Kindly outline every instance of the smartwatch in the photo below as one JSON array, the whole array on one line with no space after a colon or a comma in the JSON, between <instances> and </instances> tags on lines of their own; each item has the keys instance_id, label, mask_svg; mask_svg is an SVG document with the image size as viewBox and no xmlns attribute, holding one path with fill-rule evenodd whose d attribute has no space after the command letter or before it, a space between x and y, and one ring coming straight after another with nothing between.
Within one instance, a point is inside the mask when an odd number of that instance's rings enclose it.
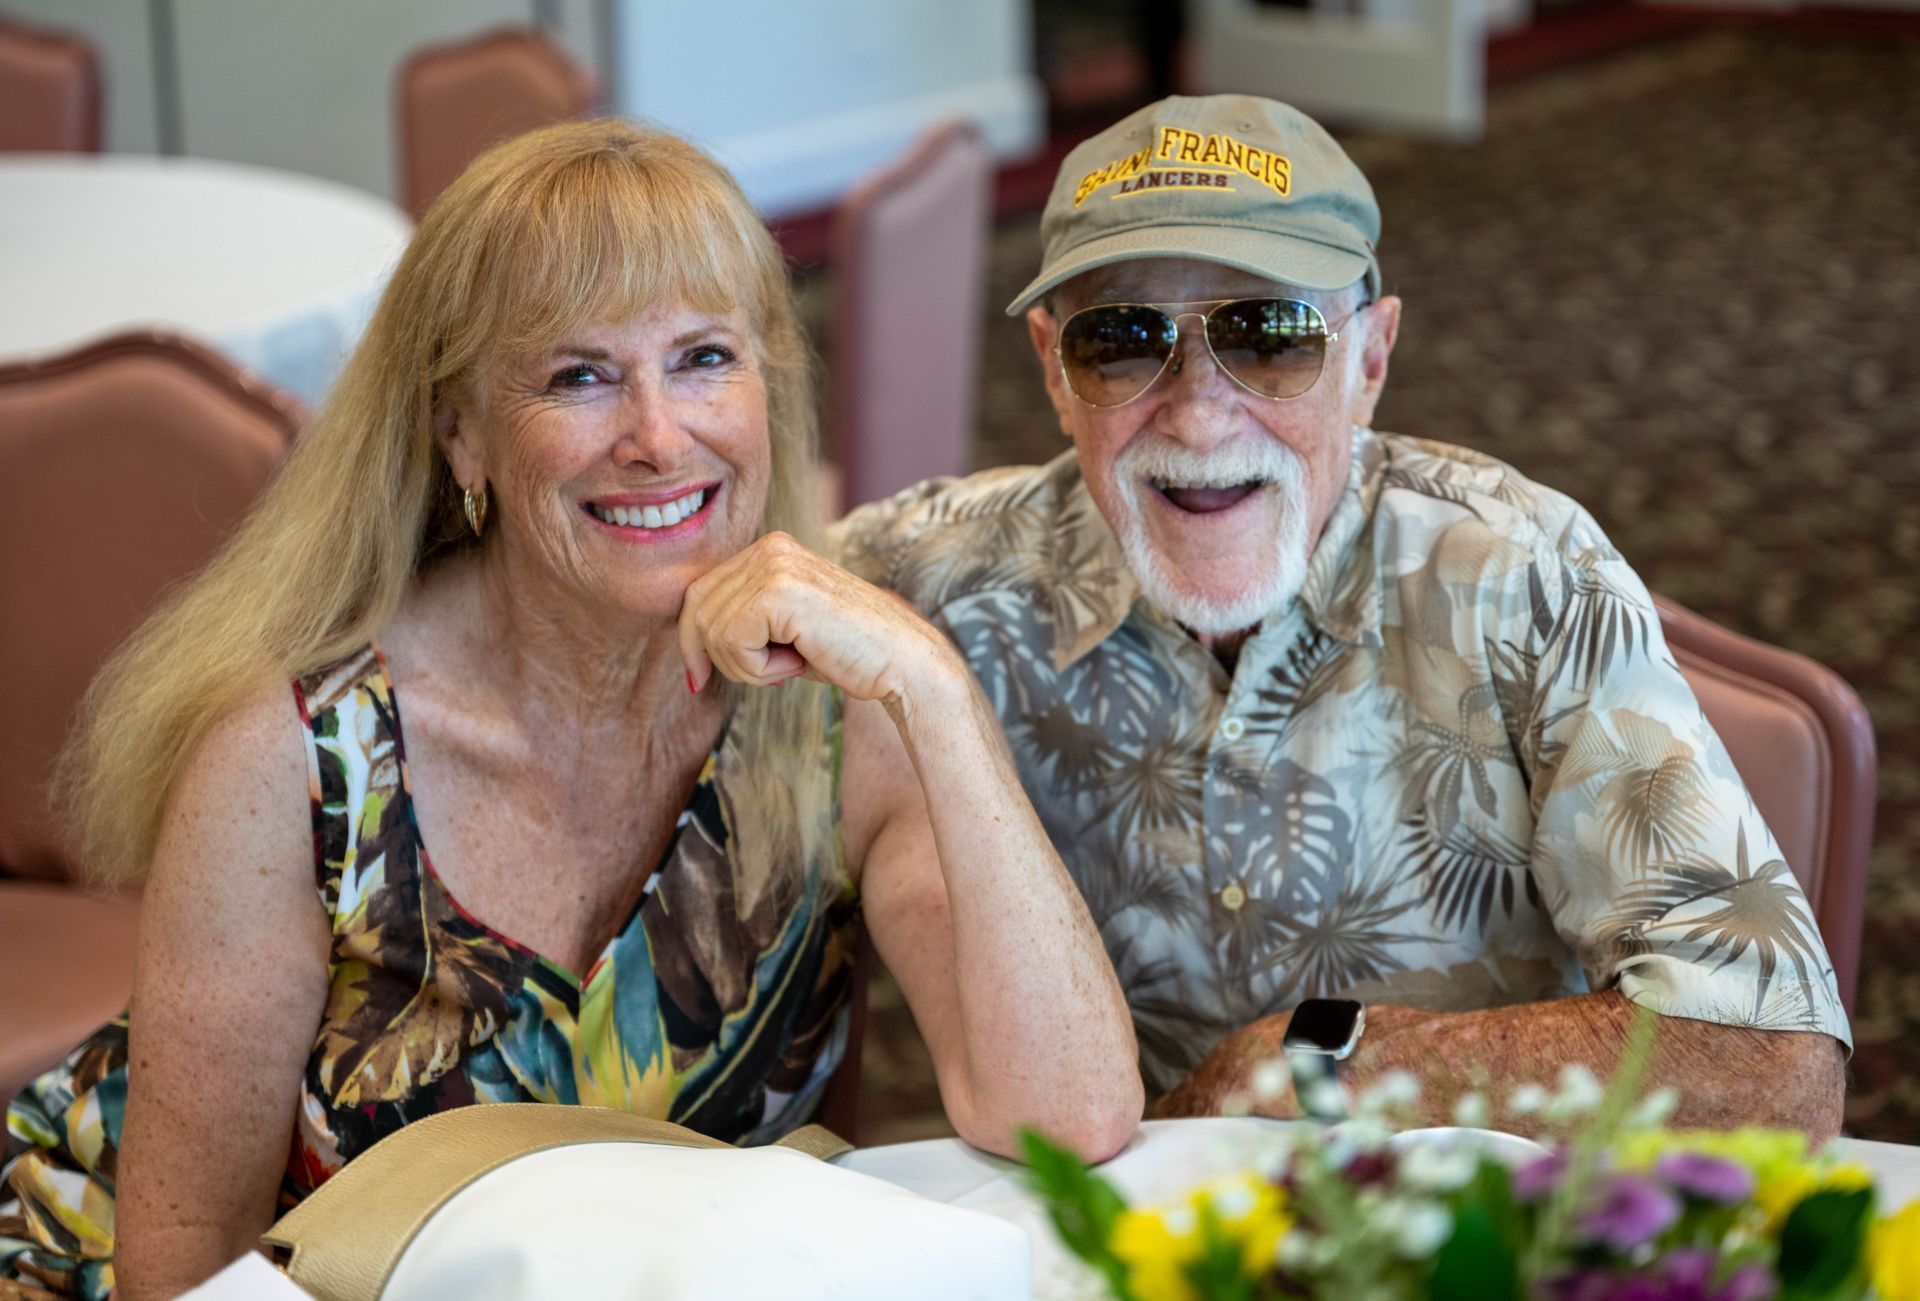
<instances>
[{"instance_id":1,"label":"smartwatch","mask_svg":"<svg viewBox=\"0 0 1920 1301\"><path fill-rule=\"evenodd\" d=\"M1336 1082L1337 1064L1352 1054L1360 1039L1365 1025L1365 1006L1355 1000L1314 998L1303 1001L1293 1010L1282 1044L1302 1110L1308 1117L1329 1122L1345 1118L1345 1106Z\"/></svg>"}]
</instances>

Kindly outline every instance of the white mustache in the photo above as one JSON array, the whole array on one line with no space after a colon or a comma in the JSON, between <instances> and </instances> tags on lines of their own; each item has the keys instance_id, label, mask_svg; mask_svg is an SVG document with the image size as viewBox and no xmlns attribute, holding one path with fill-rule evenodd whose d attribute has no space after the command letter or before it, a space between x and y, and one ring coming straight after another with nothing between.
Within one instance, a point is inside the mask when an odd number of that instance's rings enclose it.
<instances>
[{"instance_id":1,"label":"white mustache","mask_svg":"<svg viewBox=\"0 0 1920 1301\"><path fill-rule=\"evenodd\" d=\"M1141 477L1191 486L1225 487L1258 480L1272 482L1290 494L1300 491L1304 482L1304 466L1296 453L1278 442L1267 441L1239 443L1201 453L1169 438L1138 438L1127 446L1116 460L1114 468L1129 494Z\"/></svg>"}]
</instances>

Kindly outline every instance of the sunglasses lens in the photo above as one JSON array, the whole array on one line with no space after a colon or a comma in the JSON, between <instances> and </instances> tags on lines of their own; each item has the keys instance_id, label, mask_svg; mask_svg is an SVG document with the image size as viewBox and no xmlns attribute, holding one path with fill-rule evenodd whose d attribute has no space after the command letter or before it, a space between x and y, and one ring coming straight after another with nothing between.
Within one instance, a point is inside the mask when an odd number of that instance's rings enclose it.
<instances>
[{"instance_id":1,"label":"sunglasses lens","mask_svg":"<svg viewBox=\"0 0 1920 1301\"><path fill-rule=\"evenodd\" d=\"M1307 392L1319 378L1328 343L1325 319L1313 305L1288 299L1253 299L1226 303L1213 311L1207 319L1208 340L1219 363L1246 386L1271 398L1290 398Z\"/></svg>"},{"instance_id":2,"label":"sunglasses lens","mask_svg":"<svg viewBox=\"0 0 1920 1301\"><path fill-rule=\"evenodd\" d=\"M1075 314L1063 326L1059 344L1064 373L1075 395L1092 406L1104 407L1120 405L1143 392L1162 371L1177 344L1178 328L1173 320L1157 308L1134 305L1090 307Z\"/></svg>"}]
</instances>

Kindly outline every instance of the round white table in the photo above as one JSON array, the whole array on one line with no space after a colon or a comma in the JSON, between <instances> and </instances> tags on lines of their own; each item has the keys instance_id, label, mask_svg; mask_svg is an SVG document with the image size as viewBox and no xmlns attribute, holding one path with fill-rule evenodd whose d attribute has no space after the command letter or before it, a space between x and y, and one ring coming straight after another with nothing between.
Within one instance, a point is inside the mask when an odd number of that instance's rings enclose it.
<instances>
[{"instance_id":1,"label":"round white table","mask_svg":"<svg viewBox=\"0 0 1920 1301\"><path fill-rule=\"evenodd\" d=\"M360 334L412 230L406 215L385 199L332 182L276 170L212 160L121 155L0 155L0 362L54 354L107 334L154 326L193 336L311 405L323 398Z\"/></svg>"}]
</instances>

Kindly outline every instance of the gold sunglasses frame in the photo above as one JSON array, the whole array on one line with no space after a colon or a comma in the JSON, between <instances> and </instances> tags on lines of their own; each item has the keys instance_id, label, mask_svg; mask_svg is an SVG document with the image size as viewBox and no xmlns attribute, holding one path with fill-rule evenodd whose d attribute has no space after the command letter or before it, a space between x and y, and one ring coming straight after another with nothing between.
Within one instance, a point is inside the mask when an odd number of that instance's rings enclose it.
<instances>
[{"instance_id":1,"label":"gold sunglasses frame","mask_svg":"<svg viewBox=\"0 0 1920 1301\"><path fill-rule=\"evenodd\" d=\"M1267 401L1293 401L1311 392L1325 372L1326 348L1322 350L1320 367L1310 385L1296 393L1281 397L1265 394L1239 377L1215 352L1206 327L1213 313L1226 306L1244 302L1295 303L1312 311L1326 329L1325 342L1328 347L1338 341L1345 325L1374 304L1362 302L1330 326L1323 311L1313 303L1291 297L1242 297L1219 300L1198 300L1165 303L1135 302L1095 303L1078 309L1059 324L1052 349L1064 384L1076 400L1097 410L1116 410L1146 395L1173 368L1176 375L1180 368L1174 364L1182 355L1179 334L1180 321L1192 316L1201 320L1200 336L1216 368L1236 385ZM1175 344L1153 377L1135 394L1114 404L1098 404L1079 394L1066 367L1060 341L1073 320L1090 311L1129 307L1154 309L1173 322L1176 333ZM1206 311L1173 312L1170 307L1206 307Z\"/></svg>"}]
</instances>

